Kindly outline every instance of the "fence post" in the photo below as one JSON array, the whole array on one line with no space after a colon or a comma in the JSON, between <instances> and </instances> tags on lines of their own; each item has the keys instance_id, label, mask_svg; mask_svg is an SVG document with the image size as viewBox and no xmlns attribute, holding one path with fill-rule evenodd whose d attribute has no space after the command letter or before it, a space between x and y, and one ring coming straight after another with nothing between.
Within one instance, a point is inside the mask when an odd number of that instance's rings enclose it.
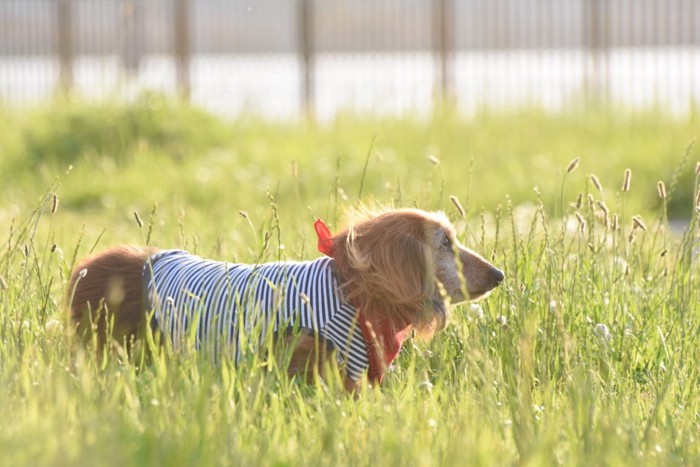
<instances>
[{"instance_id":1,"label":"fence post","mask_svg":"<svg viewBox=\"0 0 700 467\"><path fill-rule=\"evenodd\" d=\"M451 58L453 43L453 5L452 0L434 0L433 5L433 32L434 52L437 56L438 67L438 95L445 101L449 100L452 96L452 67Z\"/></svg>"},{"instance_id":2,"label":"fence post","mask_svg":"<svg viewBox=\"0 0 700 467\"><path fill-rule=\"evenodd\" d=\"M72 0L57 0L57 41L59 64L59 90L63 93L68 93L72 87L73 83L73 40L72 33L73 29L72 20Z\"/></svg>"},{"instance_id":3,"label":"fence post","mask_svg":"<svg viewBox=\"0 0 700 467\"><path fill-rule=\"evenodd\" d=\"M599 101L595 103L606 103L608 90L608 66L607 61L608 55L608 30L607 13L601 9L608 6L599 0L585 0L584 5L584 42L589 51L586 60L590 64L584 68L588 70L585 75L585 89L587 100Z\"/></svg>"},{"instance_id":4,"label":"fence post","mask_svg":"<svg viewBox=\"0 0 700 467\"><path fill-rule=\"evenodd\" d=\"M306 117L314 118L314 76L315 75L313 42L314 42L313 0L299 0L298 7L298 45L301 57L301 98L302 112Z\"/></svg>"},{"instance_id":5,"label":"fence post","mask_svg":"<svg viewBox=\"0 0 700 467\"><path fill-rule=\"evenodd\" d=\"M122 11L124 35L123 54L122 59L124 67L129 76L137 73L139 68L140 62L143 52L144 37L143 30L143 23L144 7L142 2L135 0L127 0L122 5Z\"/></svg>"},{"instance_id":6,"label":"fence post","mask_svg":"<svg viewBox=\"0 0 700 467\"><path fill-rule=\"evenodd\" d=\"M177 89L181 97L185 99L189 99L191 89L190 76L190 35L189 20L188 16L189 12L189 0L175 0L174 23L174 58L176 70Z\"/></svg>"}]
</instances>

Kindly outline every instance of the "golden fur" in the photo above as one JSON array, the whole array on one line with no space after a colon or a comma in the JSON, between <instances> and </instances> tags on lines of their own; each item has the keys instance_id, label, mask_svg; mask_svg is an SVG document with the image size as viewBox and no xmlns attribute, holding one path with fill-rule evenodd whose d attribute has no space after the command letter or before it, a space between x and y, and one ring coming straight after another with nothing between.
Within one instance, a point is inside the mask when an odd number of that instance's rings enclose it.
<instances>
[{"instance_id":1,"label":"golden fur","mask_svg":"<svg viewBox=\"0 0 700 467\"><path fill-rule=\"evenodd\" d=\"M443 214L411 209L381 211L358 210L350 214L346 227L332 238L337 271L347 297L367 315L381 317L397 328L400 323L411 323L420 335L429 336L445 327L448 318L446 301L453 303L484 296L501 282L503 274L480 256L460 244L451 225ZM146 259L157 250L150 248L118 246L87 258L77 265L72 274L67 295L71 318L80 336L87 338L96 333L99 352L106 343L108 336L123 346L140 337L148 324L141 273ZM323 368L327 353L324 345L319 346L318 337L304 335L284 340L295 345L289 369L290 374L316 375ZM358 383L346 378L346 389L356 389Z\"/></svg>"}]
</instances>

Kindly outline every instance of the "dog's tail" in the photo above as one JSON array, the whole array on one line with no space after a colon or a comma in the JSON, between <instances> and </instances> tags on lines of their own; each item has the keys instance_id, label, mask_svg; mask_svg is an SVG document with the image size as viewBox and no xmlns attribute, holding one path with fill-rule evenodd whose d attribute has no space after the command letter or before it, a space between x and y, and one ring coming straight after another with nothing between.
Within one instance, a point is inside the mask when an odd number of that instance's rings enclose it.
<instances>
[{"instance_id":1,"label":"dog's tail","mask_svg":"<svg viewBox=\"0 0 700 467\"><path fill-rule=\"evenodd\" d=\"M78 335L87 342L96 337L98 354L101 352L109 337L120 344L128 346L132 339L137 337L146 322L142 273L147 259L156 250L148 248L125 246L111 248L83 260L75 268L70 279L66 296L66 306L72 323Z\"/></svg>"}]
</instances>

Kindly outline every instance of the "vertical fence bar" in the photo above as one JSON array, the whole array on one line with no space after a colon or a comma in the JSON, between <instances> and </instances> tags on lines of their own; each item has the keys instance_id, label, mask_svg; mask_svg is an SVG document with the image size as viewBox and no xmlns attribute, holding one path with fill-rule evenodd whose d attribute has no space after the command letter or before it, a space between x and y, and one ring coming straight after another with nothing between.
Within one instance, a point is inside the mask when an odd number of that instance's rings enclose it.
<instances>
[{"instance_id":1,"label":"vertical fence bar","mask_svg":"<svg viewBox=\"0 0 700 467\"><path fill-rule=\"evenodd\" d=\"M302 114L310 118L314 117L315 102L314 101L315 77L314 54L314 23L313 18L314 12L312 0L299 0L298 5L298 46L300 55L301 77L301 98Z\"/></svg>"},{"instance_id":2,"label":"vertical fence bar","mask_svg":"<svg viewBox=\"0 0 700 467\"><path fill-rule=\"evenodd\" d=\"M453 14L453 9L452 0L435 0L433 11L433 30L434 52L437 56L438 66L438 93L439 97L446 101L452 97L452 65L451 60L453 41L453 32L452 28Z\"/></svg>"},{"instance_id":3,"label":"vertical fence bar","mask_svg":"<svg viewBox=\"0 0 700 467\"><path fill-rule=\"evenodd\" d=\"M694 0L690 0L688 5L689 29L689 34L688 41L689 45L688 49L690 53L689 66L689 74L691 77L690 85L691 103L691 111L696 107L698 100L698 96L695 73L697 73L697 66L698 43L696 9Z\"/></svg>"},{"instance_id":4,"label":"vertical fence bar","mask_svg":"<svg viewBox=\"0 0 700 467\"><path fill-rule=\"evenodd\" d=\"M190 74L190 26L188 17L189 13L189 0L175 0L174 21L174 48L176 75L176 80L178 92L182 98L189 99L191 89Z\"/></svg>"},{"instance_id":5,"label":"vertical fence bar","mask_svg":"<svg viewBox=\"0 0 700 467\"><path fill-rule=\"evenodd\" d=\"M122 55L123 64L129 76L135 75L138 71L144 45L145 37L143 33L143 27L144 3L141 1L130 0L123 3L122 10L123 19L124 41Z\"/></svg>"},{"instance_id":6,"label":"vertical fence bar","mask_svg":"<svg viewBox=\"0 0 700 467\"><path fill-rule=\"evenodd\" d=\"M588 50L587 59L588 63L586 77L586 98L606 102L608 87L608 68L607 64L608 46L608 12L603 10L608 4L599 0L584 0L584 44Z\"/></svg>"},{"instance_id":7,"label":"vertical fence bar","mask_svg":"<svg viewBox=\"0 0 700 467\"><path fill-rule=\"evenodd\" d=\"M72 0L56 0L57 42L59 65L59 88L60 92L67 93L71 88L73 84L73 62L74 56L72 30L73 32Z\"/></svg>"}]
</instances>

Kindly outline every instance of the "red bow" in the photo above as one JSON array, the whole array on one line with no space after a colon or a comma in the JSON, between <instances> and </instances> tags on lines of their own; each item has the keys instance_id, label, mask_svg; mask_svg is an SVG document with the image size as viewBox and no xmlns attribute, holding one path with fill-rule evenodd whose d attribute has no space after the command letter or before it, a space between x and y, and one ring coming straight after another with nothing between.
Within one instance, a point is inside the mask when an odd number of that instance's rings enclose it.
<instances>
[{"instance_id":1,"label":"red bow","mask_svg":"<svg viewBox=\"0 0 700 467\"><path fill-rule=\"evenodd\" d=\"M332 233L328 227L321 219L317 219L314 224L314 228L317 234L318 238L318 250L322 253L329 257L333 257L333 248Z\"/></svg>"}]
</instances>

